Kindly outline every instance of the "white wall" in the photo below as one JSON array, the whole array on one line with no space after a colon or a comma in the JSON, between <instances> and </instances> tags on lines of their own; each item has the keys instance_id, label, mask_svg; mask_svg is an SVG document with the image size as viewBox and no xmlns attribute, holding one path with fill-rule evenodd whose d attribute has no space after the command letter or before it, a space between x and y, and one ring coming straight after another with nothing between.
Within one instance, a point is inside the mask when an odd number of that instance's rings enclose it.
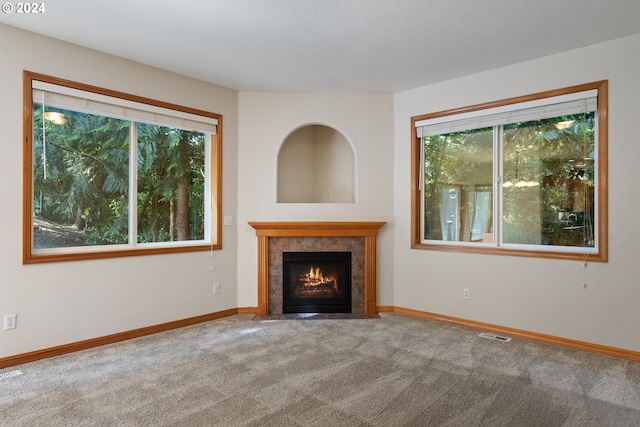
<instances>
[{"instance_id":1,"label":"white wall","mask_svg":"<svg viewBox=\"0 0 640 427\"><path fill-rule=\"evenodd\" d=\"M640 147L634 126L639 109L636 98L640 91L640 35L391 95L240 93L0 25L0 52L2 151L0 158L0 225L0 315L18 313L18 329L0 332L0 357L8 356L235 307L257 306L257 248L255 232L246 222L256 220L386 220L378 239L378 305L393 305L639 351L640 262L636 246L640 236L635 218L640 210L638 194ZM223 228L224 249L211 256L208 252L30 265L21 265L22 73L24 69L219 113L224 115L224 215L234 216L234 226ZM585 271L581 262L410 250L410 116L582 83L609 78L609 152L610 262L589 264ZM276 203L278 151L287 134L305 124L324 124L340 130L353 146L356 157L356 204L308 204ZM213 281L222 283L222 293L214 296L210 288ZM471 300L462 300L462 287L471 288Z\"/></svg>"},{"instance_id":2,"label":"white wall","mask_svg":"<svg viewBox=\"0 0 640 427\"><path fill-rule=\"evenodd\" d=\"M394 233L394 304L398 306L626 349L640 351L640 309L640 260L638 253L640 230L638 226L640 169L640 149L638 123L640 84L640 35L634 36L509 66L396 94L394 98L394 126L395 132L394 169L395 220ZM589 263L585 271L582 262L442 252L410 249L410 133L410 117L417 115L595 81L609 79L609 263ZM464 286L471 290L471 300L463 300L462 293ZM582 287L586 276L587 287Z\"/></svg>"},{"instance_id":3,"label":"white wall","mask_svg":"<svg viewBox=\"0 0 640 427\"><path fill-rule=\"evenodd\" d=\"M277 169L278 179L277 200L281 203L350 203L355 202L354 185L355 173L354 169L355 159L353 148L343 135L331 127L316 125L309 125L296 130L288 136L281 146L278 156Z\"/></svg>"},{"instance_id":4,"label":"white wall","mask_svg":"<svg viewBox=\"0 0 640 427\"><path fill-rule=\"evenodd\" d=\"M223 251L204 252L30 265L21 265L22 153L22 73L23 69L222 114L224 127L223 142L223 214L236 216L237 108L236 92L5 26L0 24L0 77L1 81L0 122L2 130L0 164L0 223L2 227L0 246L0 319L6 314L18 314L17 329L6 331L0 329L0 357L13 355L236 307L236 245L235 226L223 228ZM221 283L221 293L213 296L211 284L216 281Z\"/></svg>"},{"instance_id":5,"label":"white wall","mask_svg":"<svg viewBox=\"0 0 640 427\"><path fill-rule=\"evenodd\" d=\"M238 307L257 307L257 241L254 229L248 225L247 221L340 221L344 220L363 221L388 221L378 235L378 305L391 305L393 301L393 196L392 173L393 143L393 95L366 95L240 92L239 97L238 238ZM356 203L277 203L277 159L280 146L291 132L305 124L322 124L336 129L342 133L353 146L356 159Z\"/></svg>"}]
</instances>

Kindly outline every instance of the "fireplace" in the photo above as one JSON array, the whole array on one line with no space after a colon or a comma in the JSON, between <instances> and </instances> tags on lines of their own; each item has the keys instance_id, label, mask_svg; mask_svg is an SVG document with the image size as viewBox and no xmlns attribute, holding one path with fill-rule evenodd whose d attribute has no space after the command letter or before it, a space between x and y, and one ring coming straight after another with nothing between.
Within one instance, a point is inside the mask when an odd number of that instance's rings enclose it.
<instances>
[{"instance_id":1,"label":"fireplace","mask_svg":"<svg viewBox=\"0 0 640 427\"><path fill-rule=\"evenodd\" d=\"M282 314L282 278L282 253L288 251L308 252L313 251L350 251L352 255L352 313L360 313L373 316L377 313L376 300L376 238L378 231L387 222L259 222L253 221L248 223L256 230L258 253L258 275L257 286L258 306L256 312L257 316L277 315Z\"/></svg>"},{"instance_id":2,"label":"fireplace","mask_svg":"<svg viewBox=\"0 0 640 427\"><path fill-rule=\"evenodd\" d=\"M283 252L282 256L283 286L283 304L282 309L283 313L351 313L351 252Z\"/></svg>"}]
</instances>

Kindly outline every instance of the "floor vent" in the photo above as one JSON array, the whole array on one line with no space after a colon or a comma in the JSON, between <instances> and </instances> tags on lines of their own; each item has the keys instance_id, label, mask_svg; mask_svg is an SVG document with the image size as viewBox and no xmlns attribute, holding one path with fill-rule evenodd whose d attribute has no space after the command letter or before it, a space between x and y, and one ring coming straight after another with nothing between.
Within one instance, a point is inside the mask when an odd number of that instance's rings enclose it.
<instances>
[{"instance_id":1,"label":"floor vent","mask_svg":"<svg viewBox=\"0 0 640 427\"><path fill-rule=\"evenodd\" d=\"M23 371L19 370L11 370L13 371L9 371L1 373L0 374L0 380L9 378L21 375Z\"/></svg>"},{"instance_id":2,"label":"floor vent","mask_svg":"<svg viewBox=\"0 0 640 427\"><path fill-rule=\"evenodd\" d=\"M479 336L483 338L486 338L495 340L503 342L510 342L512 338L497 335L489 333L480 333Z\"/></svg>"}]
</instances>

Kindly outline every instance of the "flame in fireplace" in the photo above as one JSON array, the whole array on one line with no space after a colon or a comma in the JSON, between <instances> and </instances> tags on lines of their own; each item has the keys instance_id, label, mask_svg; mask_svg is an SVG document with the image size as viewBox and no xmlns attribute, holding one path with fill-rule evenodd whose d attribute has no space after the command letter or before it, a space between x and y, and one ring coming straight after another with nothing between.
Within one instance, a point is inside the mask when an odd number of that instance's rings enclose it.
<instances>
[{"instance_id":1,"label":"flame in fireplace","mask_svg":"<svg viewBox=\"0 0 640 427\"><path fill-rule=\"evenodd\" d=\"M323 282L324 278L322 273L319 267L315 269L312 265L307 275L307 277L310 279L319 281Z\"/></svg>"},{"instance_id":2,"label":"flame in fireplace","mask_svg":"<svg viewBox=\"0 0 640 427\"><path fill-rule=\"evenodd\" d=\"M338 289L337 279L332 277L325 277L319 267L310 266L310 268L308 272L303 275L305 276L301 278L303 282L305 287L315 287L323 285L332 285L336 292Z\"/></svg>"}]
</instances>

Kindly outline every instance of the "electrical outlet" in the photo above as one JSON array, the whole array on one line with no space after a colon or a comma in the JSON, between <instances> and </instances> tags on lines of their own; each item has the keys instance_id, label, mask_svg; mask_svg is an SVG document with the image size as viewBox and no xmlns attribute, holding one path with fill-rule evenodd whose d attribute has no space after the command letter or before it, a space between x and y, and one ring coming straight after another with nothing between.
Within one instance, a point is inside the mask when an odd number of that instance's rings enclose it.
<instances>
[{"instance_id":1,"label":"electrical outlet","mask_svg":"<svg viewBox=\"0 0 640 427\"><path fill-rule=\"evenodd\" d=\"M16 314L9 314L4 316L4 328L5 330L14 329L16 328L17 316Z\"/></svg>"},{"instance_id":2,"label":"electrical outlet","mask_svg":"<svg viewBox=\"0 0 640 427\"><path fill-rule=\"evenodd\" d=\"M213 284L213 293L215 294L219 294L220 292L220 284L216 282L216 283Z\"/></svg>"},{"instance_id":3,"label":"electrical outlet","mask_svg":"<svg viewBox=\"0 0 640 427\"><path fill-rule=\"evenodd\" d=\"M465 300L469 300L470 298L470 290L468 288L464 288L463 291L463 297Z\"/></svg>"}]
</instances>

